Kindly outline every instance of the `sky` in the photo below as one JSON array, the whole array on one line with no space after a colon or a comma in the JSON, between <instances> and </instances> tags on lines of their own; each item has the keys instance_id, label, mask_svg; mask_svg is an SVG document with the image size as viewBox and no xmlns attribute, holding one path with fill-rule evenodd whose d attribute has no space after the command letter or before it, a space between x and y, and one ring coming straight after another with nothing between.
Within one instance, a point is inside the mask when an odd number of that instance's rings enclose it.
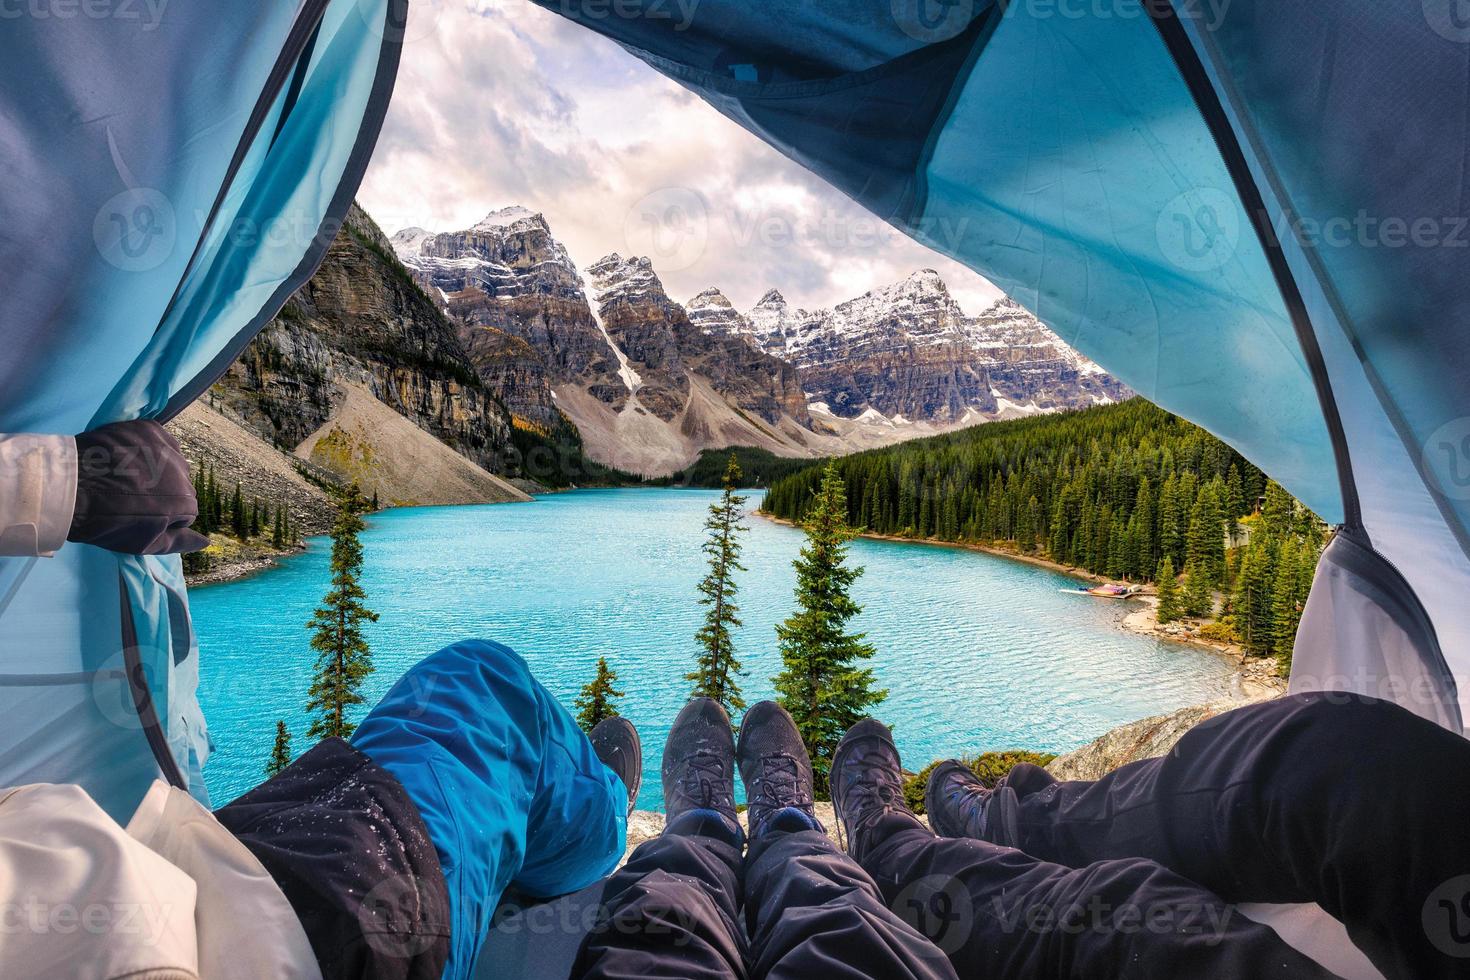
<instances>
[{"instance_id":1,"label":"sky","mask_svg":"<svg viewBox=\"0 0 1470 980\"><path fill-rule=\"evenodd\" d=\"M894 230L611 42L525 0L414 0L392 105L358 199L388 234L413 225L436 231L461 230L502 206L521 205L542 213L581 270L610 252L649 256L670 297L682 303L711 285L720 288L740 311L750 308L770 288L778 288L792 305L813 309L832 305L926 268L938 270L965 311L977 314L1002 294L985 279Z\"/></svg>"}]
</instances>

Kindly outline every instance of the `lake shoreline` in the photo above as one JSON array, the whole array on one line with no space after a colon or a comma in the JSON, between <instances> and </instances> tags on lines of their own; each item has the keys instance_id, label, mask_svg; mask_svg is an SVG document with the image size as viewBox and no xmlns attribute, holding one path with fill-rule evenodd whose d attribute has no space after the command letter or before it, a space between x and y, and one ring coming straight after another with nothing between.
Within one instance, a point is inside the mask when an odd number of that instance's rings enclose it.
<instances>
[{"instance_id":1,"label":"lake shoreline","mask_svg":"<svg viewBox=\"0 0 1470 980\"><path fill-rule=\"evenodd\" d=\"M1158 601L1153 585L1145 585L1144 591L1126 600L1102 600L1140 603L1119 620L1118 626L1126 631L1214 653L1231 661L1237 667L1231 679L1232 696L1245 700L1286 694L1286 683L1274 658L1250 657L1241 644L1205 639L1195 632L1204 621L1183 620L1161 625L1157 618ZM954 542L865 532L857 536L864 539L918 545L976 552L1028 564L1094 584L1103 584L1112 580L1081 568L999 547L970 542ZM796 528L796 523L755 509L750 515L775 524Z\"/></svg>"}]
</instances>

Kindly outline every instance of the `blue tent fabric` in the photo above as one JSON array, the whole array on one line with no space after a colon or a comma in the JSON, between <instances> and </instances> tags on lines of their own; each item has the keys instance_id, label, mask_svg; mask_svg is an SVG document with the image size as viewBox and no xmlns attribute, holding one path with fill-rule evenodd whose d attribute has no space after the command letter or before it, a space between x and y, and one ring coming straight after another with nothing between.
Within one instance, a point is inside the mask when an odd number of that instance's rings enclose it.
<instances>
[{"instance_id":1,"label":"blue tent fabric","mask_svg":"<svg viewBox=\"0 0 1470 980\"><path fill-rule=\"evenodd\" d=\"M299 4L198 3L166 6L134 17L16 17L0 36L0 172L0 260L7 301L0 305L0 430L69 434L128 417L168 417L206 386L320 262L361 178L392 90L406 0L304 0ZM210 748L196 699L197 659L178 558L122 556L73 543L48 560L0 559L0 707L9 737L0 746L0 782L80 782L113 817L125 818L160 773L204 798L200 772Z\"/></svg>"},{"instance_id":2,"label":"blue tent fabric","mask_svg":"<svg viewBox=\"0 0 1470 980\"><path fill-rule=\"evenodd\" d=\"M598 760L590 743L563 706L537 681L521 657L499 643L469 639L443 649L415 665L392 688L355 731L351 743L398 779L419 811L438 852L448 888L452 920L450 953L444 976L452 980L473 975L479 950L503 892L512 884L528 895L546 897L574 892L609 873L624 853L628 794L619 779Z\"/></svg>"}]
</instances>

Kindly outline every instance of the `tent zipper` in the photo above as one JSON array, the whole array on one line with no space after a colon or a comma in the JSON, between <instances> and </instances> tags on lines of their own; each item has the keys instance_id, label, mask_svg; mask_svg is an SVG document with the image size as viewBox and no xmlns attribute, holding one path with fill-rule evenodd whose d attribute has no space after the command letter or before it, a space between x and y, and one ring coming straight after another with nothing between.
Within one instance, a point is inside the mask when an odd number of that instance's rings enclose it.
<instances>
[{"instance_id":1,"label":"tent zipper","mask_svg":"<svg viewBox=\"0 0 1470 980\"><path fill-rule=\"evenodd\" d=\"M1270 222L1263 195L1252 174L1248 159L1203 63L1171 0L1145 0L1146 9L1190 94L1227 169L1268 262L1291 321L1310 374L1333 448L1344 514L1344 523L1366 542L1369 536L1363 525L1347 440L1323 355L1297 282Z\"/></svg>"}]
</instances>

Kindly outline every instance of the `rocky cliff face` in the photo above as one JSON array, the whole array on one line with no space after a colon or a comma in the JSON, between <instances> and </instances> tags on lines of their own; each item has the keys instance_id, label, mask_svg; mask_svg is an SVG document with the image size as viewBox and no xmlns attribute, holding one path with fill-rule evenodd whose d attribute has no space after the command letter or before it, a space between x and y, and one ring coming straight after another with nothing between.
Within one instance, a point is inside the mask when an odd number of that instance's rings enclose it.
<instances>
[{"instance_id":1,"label":"rocky cliff face","mask_svg":"<svg viewBox=\"0 0 1470 980\"><path fill-rule=\"evenodd\" d=\"M599 308L600 321L607 335L625 357L624 388L636 391L641 406L663 421L671 421L689 399L690 375L681 355L681 348L690 348L698 334L682 307L668 298L647 257L624 258L614 252L587 268ZM616 409L622 408L622 395L607 401ZM627 370L637 377L629 384Z\"/></svg>"},{"instance_id":2,"label":"rocky cliff face","mask_svg":"<svg viewBox=\"0 0 1470 980\"><path fill-rule=\"evenodd\" d=\"M352 387L362 390L485 470L500 470L510 439L509 418L471 365L454 327L395 259L388 241L370 218L355 204L319 270L256 338L211 392L212 397L277 446L292 450L327 423Z\"/></svg>"},{"instance_id":3,"label":"rocky cliff face","mask_svg":"<svg viewBox=\"0 0 1470 980\"><path fill-rule=\"evenodd\" d=\"M615 401L627 393L616 380L616 359L591 311L583 281L565 248L552 236L544 217L517 206L494 211L468 230L433 234L414 227L394 234L391 245L413 276L454 320L476 371L499 395L512 414L549 427L561 424L550 393L556 384L575 383L595 389L599 397Z\"/></svg>"},{"instance_id":4,"label":"rocky cliff face","mask_svg":"<svg viewBox=\"0 0 1470 980\"><path fill-rule=\"evenodd\" d=\"M640 380L637 387L640 402L660 418L670 421L688 400L690 375L701 377L732 406L774 425L787 418L802 426L811 426L804 395L794 366L762 350L739 330L720 330L694 318L697 313L706 319L726 313L736 315L728 300L717 290L707 290L686 308L669 298L646 256L623 258L614 252L589 268L599 305L601 322Z\"/></svg>"},{"instance_id":5,"label":"rocky cliff face","mask_svg":"<svg viewBox=\"0 0 1470 980\"><path fill-rule=\"evenodd\" d=\"M703 294L694 301L696 322L709 331L746 337L766 351L793 363L815 411L850 419L872 413L901 423L920 421L954 424L1095 404L1129 396L1127 389L1071 349L1020 306L1004 299L977 317L966 317L936 272L924 269L903 280L825 310L794 309L773 289L742 317Z\"/></svg>"},{"instance_id":6,"label":"rocky cliff face","mask_svg":"<svg viewBox=\"0 0 1470 980\"><path fill-rule=\"evenodd\" d=\"M807 406L807 399L797 368L787 360L766 351L740 323L741 318L728 299L717 289L707 289L686 305L688 318L709 341L715 355L694 356L695 368L709 376L717 388L731 396L744 409L772 424L788 417L808 429L813 425Z\"/></svg>"}]
</instances>

